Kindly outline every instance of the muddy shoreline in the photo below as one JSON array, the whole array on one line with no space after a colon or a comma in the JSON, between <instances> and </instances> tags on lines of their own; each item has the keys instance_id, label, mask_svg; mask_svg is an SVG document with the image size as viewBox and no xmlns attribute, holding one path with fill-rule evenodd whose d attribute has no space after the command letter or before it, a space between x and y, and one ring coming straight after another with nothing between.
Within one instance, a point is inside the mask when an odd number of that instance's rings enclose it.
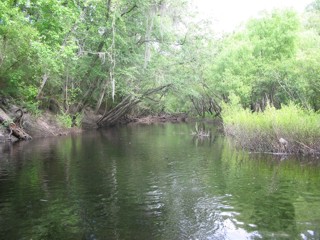
<instances>
[{"instance_id":1,"label":"muddy shoreline","mask_svg":"<svg viewBox=\"0 0 320 240\"><path fill-rule=\"evenodd\" d=\"M22 107L16 105L8 100L6 104L0 103L0 118L2 118L0 125L0 142L11 142L22 141L22 139L16 138L10 129L9 124L13 123L32 137L32 139L42 138L63 136L65 135L81 133L85 130L89 130L98 129L97 121L103 115L97 114L91 109L87 108L83 111L81 124L80 126L64 127L58 120L58 114L48 110L42 110L36 117ZM171 114L163 113L162 114L143 116L132 116L128 115L119 121L116 125L137 124L145 124L168 123L176 123L199 122L210 123L222 128L222 123L221 119L200 119L191 117L184 113ZM23 113L20 120L17 122L16 120L21 112Z\"/></svg>"}]
</instances>

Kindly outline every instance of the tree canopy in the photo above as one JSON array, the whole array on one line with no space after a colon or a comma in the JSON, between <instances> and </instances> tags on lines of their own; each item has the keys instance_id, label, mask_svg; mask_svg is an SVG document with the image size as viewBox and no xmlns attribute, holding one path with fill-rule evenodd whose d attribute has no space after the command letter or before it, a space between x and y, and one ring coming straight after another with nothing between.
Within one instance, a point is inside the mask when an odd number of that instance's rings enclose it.
<instances>
[{"instance_id":1,"label":"tree canopy","mask_svg":"<svg viewBox=\"0 0 320 240\"><path fill-rule=\"evenodd\" d=\"M113 110L120 117L134 109L135 114L170 112L185 112L202 116L209 114L216 116L220 114L222 102L236 102L255 111L263 110L268 102L278 108L292 101L306 108L318 111L320 107L320 84L318 80L320 59L320 20L319 1L310 4L301 16L291 10L279 10L262 14L257 18L249 20L245 25L231 33L222 36L215 33L207 22L202 22L194 17L194 12L186 0L133 0L81 0L67 1L5 0L0 2L0 93L17 98L25 103L31 110L50 107L50 102L54 101L62 112L69 114L80 112L87 106L106 113Z\"/></svg>"}]
</instances>

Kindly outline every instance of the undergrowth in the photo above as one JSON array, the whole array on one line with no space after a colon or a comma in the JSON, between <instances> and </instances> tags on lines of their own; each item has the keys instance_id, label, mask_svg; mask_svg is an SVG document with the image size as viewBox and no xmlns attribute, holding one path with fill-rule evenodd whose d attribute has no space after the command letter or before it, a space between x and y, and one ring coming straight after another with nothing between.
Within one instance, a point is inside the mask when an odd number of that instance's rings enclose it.
<instances>
[{"instance_id":1,"label":"undergrowth","mask_svg":"<svg viewBox=\"0 0 320 240\"><path fill-rule=\"evenodd\" d=\"M307 153L315 154L320 152L320 114L312 111L305 110L298 106L291 103L289 105L285 106L278 110L270 106L263 112L252 113L249 109L243 109L237 105L229 106L225 106L222 114L224 123L224 128L226 135L232 136L241 147L250 151L267 152ZM286 140L289 143L285 145L279 142L281 138Z\"/></svg>"},{"instance_id":2,"label":"undergrowth","mask_svg":"<svg viewBox=\"0 0 320 240\"><path fill-rule=\"evenodd\" d=\"M73 126L73 123L75 123L75 126L81 126L82 116L83 115L79 114L74 115L75 119L73 121L73 116L66 113L62 113L62 114L57 115L57 119L59 123L62 127L69 128Z\"/></svg>"}]
</instances>

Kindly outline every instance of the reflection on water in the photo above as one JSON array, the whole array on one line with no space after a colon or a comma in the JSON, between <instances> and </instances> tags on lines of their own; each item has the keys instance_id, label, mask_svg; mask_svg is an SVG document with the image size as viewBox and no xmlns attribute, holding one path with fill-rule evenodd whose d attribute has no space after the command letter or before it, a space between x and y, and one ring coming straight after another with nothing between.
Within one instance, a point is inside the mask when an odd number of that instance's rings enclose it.
<instances>
[{"instance_id":1,"label":"reflection on water","mask_svg":"<svg viewBox=\"0 0 320 240\"><path fill-rule=\"evenodd\" d=\"M274 159L270 156L249 155L232 151L224 139L216 135L209 139L195 139L190 134L194 127L184 124L167 124L148 126L131 126L94 132L87 132L81 135L31 141L14 144L0 144L0 239L320 239L320 165L305 159Z\"/></svg>"}]
</instances>

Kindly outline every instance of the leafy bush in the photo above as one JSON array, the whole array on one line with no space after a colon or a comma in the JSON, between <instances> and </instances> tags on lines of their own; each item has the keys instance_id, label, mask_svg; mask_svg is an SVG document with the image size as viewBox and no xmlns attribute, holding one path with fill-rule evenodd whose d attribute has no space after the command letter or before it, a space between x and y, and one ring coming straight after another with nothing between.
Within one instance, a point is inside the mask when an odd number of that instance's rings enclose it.
<instances>
[{"instance_id":1,"label":"leafy bush","mask_svg":"<svg viewBox=\"0 0 320 240\"><path fill-rule=\"evenodd\" d=\"M62 114L57 115L57 119L59 123L60 123L62 127L68 128L72 126L73 122L73 116L70 115L66 113L62 113ZM82 115L80 114L76 114L75 116L75 120L76 126L80 126L81 124L82 119Z\"/></svg>"},{"instance_id":2,"label":"leafy bush","mask_svg":"<svg viewBox=\"0 0 320 240\"><path fill-rule=\"evenodd\" d=\"M72 117L69 115L65 113L64 113L57 115L57 119L59 123L59 125L60 123L62 127L66 127L67 128L71 127L72 123Z\"/></svg>"}]
</instances>

